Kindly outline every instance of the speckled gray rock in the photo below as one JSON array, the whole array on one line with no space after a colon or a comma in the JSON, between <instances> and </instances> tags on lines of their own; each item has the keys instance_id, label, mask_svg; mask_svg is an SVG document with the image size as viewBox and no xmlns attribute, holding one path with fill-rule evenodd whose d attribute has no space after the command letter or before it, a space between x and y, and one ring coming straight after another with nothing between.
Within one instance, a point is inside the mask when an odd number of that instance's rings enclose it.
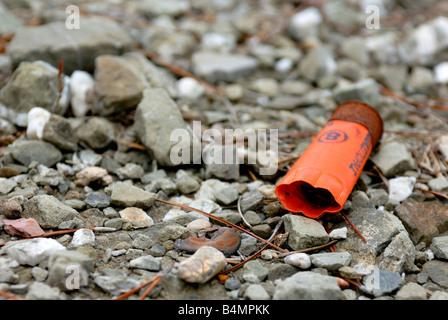
<instances>
[{"instance_id":1,"label":"speckled gray rock","mask_svg":"<svg viewBox=\"0 0 448 320\"><path fill-rule=\"evenodd\" d=\"M143 269L151 271L159 271L160 269L160 260L159 260L155 258L151 255L145 255L132 260L128 263L130 268L134 268Z\"/></svg>"},{"instance_id":2,"label":"speckled gray rock","mask_svg":"<svg viewBox=\"0 0 448 320\"><path fill-rule=\"evenodd\" d=\"M160 165L169 166L179 165L180 163L188 164L196 163L202 154L193 151L194 145L198 145L199 141L186 124L175 102L171 99L166 90L159 88L146 88L143 93L143 97L137 107L135 117L134 128L139 138ZM183 150L190 152L188 157L181 157L177 154L171 155L172 150L175 146ZM182 138L180 143L178 135L173 138L170 136L176 133L177 131Z\"/></svg>"},{"instance_id":3,"label":"speckled gray rock","mask_svg":"<svg viewBox=\"0 0 448 320\"><path fill-rule=\"evenodd\" d=\"M337 103L342 103L350 100L354 100L363 101L376 108L379 104L380 98L379 85L374 79L370 78L366 78L354 83L347 84L343 86L336 87L333 91L333 96Z\"/></svg>"},{"instance_id":4,"label":"speckled gray rock","mask_svg":"<svg viewBox=\"0 0 448 320\"><path fill-rule=\"evenodd\" d=\"M56 197L48 195L38 195L24 203L23 216L27 218L34 218L39 224L43 228L57 228L61 222L71 220L76 217L80 217L77 211L59 201Z\"/></svg>"},{"instance_id":5,"label":"speckled gray rock","mask_svg":"<svg viewBox=\"0 0 448 320\"><path fill-rule=\"evenodd\" d=\"M243 55L211 52L203 52L197 51L192 56L192 61L195 74L211 82L215 82L220 80L225 81L232 82L243 76L247 75L254 71L258 66L257 60L252 57Z\"/></svg>"},{"instance_id":6,"label":"speckled gray rock","mask_svg":"<svg viewBox=\"0 0 448 320\"><path fill-rule=\"evenodd\" d=\"M309 51L304 58L300 61L299 69L304 78L311 81L316 81L320 78L327 75L332 74L336 69L336 64L334 60L332 52L330 47L324 46L317 46L317 47Z\"/></svg>"},{"instance_id":7,"label":"speckled gray rock","mask_svg":"<svg viewBox=\"0 0 448 320\"><path fill-rule=\"evenodd\" d=\"M317 267L321 267L326 269L330 271L334 271L338 269L343 266L348 266L351 261L351 256L349 252L330 252L326 253L319 253L310 255L310 258L313 265Z\"/></svg>"},{"instance_id":8,"label":"speckled gray rock","mask_svg":"<svg viewBox=\"0 0 448 320\"><path fill-rule=\"evenodd\" d=\"M125 183L121 182L117 182L112 186L112 190L111 194L110 199L111 204L122 207L138 207L143 209L151 207L153 205L156 195L153 193L144 190L132 185Z\"/></svg>"},{"instance_id":9,"label":"speckled gray rock","mask_svg":"<svg viewBox=\"0 0 448 320\"><path fill-rule=\"evenodd\" d=\"M142 72L132 64L129 63L125 58L112 55L100 55L95 60L95 92L100 104L99 111L102 115L109 115L115 113L123 113L130 108L134 108L141 100L143 91L148 85L148 84Z\"/></svg>"},{"instance_id":10,"label":"speckled gray rock","mask_svg":"<svg viewBox=\"0 0 448 320\"><path fill-rule=\"evenodd\" d=\"M337 283L337 278L308 271L304 271L302 272L298 272L282 281L276 286L273 298L275 300L338 300L342 298L342 291Z\"/></svg>"},{"instance_id":11,"label":"speckled gray rock","mask_svg":"<svg viewBox=\"0 0 448 320\"><path fill-rule=\"evenodd\" d=\"M62 114L66 111L68 104L68 80L63 74L62 78L64 90L59 99L59 86L58 69L43 61L28 61L20 64L13 74L10 80L0 91L0 102L4 104L15 116L8 117L17 125L26 126L26 115L33 107L41 107L55 114ZM21 121L24 117L25 122Z\"/></svg>"},{"instance_id":12,"label":"speckled gray rock","mask_svg":"<svg viewBox=\"0 0 448 320\"><path fill-rule=\"evenodd\" d=\"M395 296L396 301L397 300L426 300L427 298L427 294L425 288L424 288L418 284L413 282L409 282L409 283L404 284L398 291Z\"/></svg>"},{"instance_id":13,"label":"speckled gray rock","mask_svg":"<svg viewBox=\"0 0 448 320\"><path fill-rule=\"evenodd\" d=\"M285 229L289 234L287 244L294 250L298 250L323 244L329 242L329 237L323 226L315 220L304 217L297 215L290 214L286 216L284 221Z\"/></svg>"},{"instance_id":14,"label":"speckled gray rock","mask_svg":"<svg viewBox=\"0 0 448 320\"><path fill-rule=\"evenodd\" d=\"M26 301L27 300L63 300L59 289L54 287L52 287L45 283L36 281L31 284L25 296Z\"/></svg>"},{"instance_id":15,"label":"speckled gray rock","mask_svg":"<svg viewBox=\"0 0 448 320\"><path fill-rule=\"evenodd\" d=\"M428 274L430 279L435 283L445 289L447 289L448 287L448 262L439 260L430 260L424 264L422 268L422 272L424 272Z\"/></svg>"},{"instance_id":16,"label":"speckled gray rock","mask_svg":"<svg viewBox=\"0 0 448 320\"><path fill-rule=\"evenodd\" d=\"M94 116L89 118L88 120L75 129L76 134L80 140L87 144L90 148L95 149L100 149L105 148L111 144L115 139L115 127L110 121L105 118L99 117Z\"/></svg>"},{"instance_id":17,"label":"speckled gray rock","mask_svg":"<svg viewBox=\"0 0 448 320\"><path fill-rule=\"evenodd\" d=\"M66 251L60 251L56 252L50 257L48 267L49 272L47 282L50 285L58 288L63 291L77 290L81 287L87 286L90 281L89 274L94 271L94 261L84 254L71 250Z\"/></svg>"},{"instance_id":18,"label":"speckled gray rock","mask_svg":"<svg viewBox=\"0 0 448 320\"><path fill-rule=\"evenodd\" d=\"M430 248L433 252L435 256L441 259L448 259L448 236L443 236L439 237L432 238L432 242Z\"/></svg>"},{"instance_id":19,"label":"speckled gray rock","mask_svg":"<svg viewBox=\"0 0 448 320\"><path fill-rule=\"evenodd\" d=\"M393 293L400 288L403 282L401 277L399 273L386 270L378 269L374 269L372 273L363 279L363 284L372 292L375 297L379 297L385 295Z\"/></svg>"},{"instance_id":20,"label":"speckled gray rock","mask_svg":"<svg viewBox=\"0 0 448 320\"><path fill-rule=\"evenodd\" d=\"M26 26L22 27L17 30L13 39L8 46L7 51L12 60L13 66L17 67L20 62L27 61L43 60L54 66L58 65L60 59L64 60L64 71L70 74L76 70L93 70L94 64L94 59L101 54L120 54L128 50L132 47L132 40L119 24L110 19L83 17L81 24L83 26L78 29L70 29L66 28L65 21L57 21L38 26Z\"/></svg>"},{"instance_id":21,"label":"speckled gray rock","mask_svg":"<svg viewBox=\"0 0 448 320\"><path fill-rule=\"evenodd\" d=\"M51 167L58 162L62 160L62 152L53 145L47 142L35 140L16 140L14 143L8 146L6 153L9 153L13 160L23 165L28 166L30 165L32 161L36 161L41 164L47 167Z\"/></svg>"},{"instance_id":22,"label":"speckled gray rock","mask_svg":"<svg viewBox=\"0 0 448 320\"><path fill-rule=\"evenodd\" d=\"M243 267L243 279L247 282L255 283L259 283L263 281L267 277L268 273L268 269L267 269L261 264L259 260L254 260L247 262Z\"/></svg>"},{"instance_id":23,"label":"speckled gray rock","mask_svg":"<svg viewBox=\"0 0 448 320\"><path fill-rule=\"evenodd\" d=\"M387 177L391 177L397 174L403 173L407 170L412 170L416 168L415 160L405 144L399 141L391 141L383 144L378 152L371 157L371 160L376 164L383 174Z\"/></svg>"}]
</instances>

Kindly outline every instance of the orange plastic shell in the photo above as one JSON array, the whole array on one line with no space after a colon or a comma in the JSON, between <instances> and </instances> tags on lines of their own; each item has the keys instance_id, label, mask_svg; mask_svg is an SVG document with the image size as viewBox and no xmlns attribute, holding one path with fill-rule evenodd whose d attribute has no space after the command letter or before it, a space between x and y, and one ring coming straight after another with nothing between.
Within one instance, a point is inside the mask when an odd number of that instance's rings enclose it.
<instances>
[{"instance_id":1,"label":"orange plastic shell","mask_svg":"<svg viewBox=\"0 0 448 320\"><path fill-rule=\"evenodd\" d=\"M337 212L342 209L363 169L374 147L382 133L382 121L378 114L381 126L374 129L381 131L372 133L365 125L355 122L337 119L330 120L318 134L310 145L283 178L276 186L275 193L286 210L297 213L302 213L309 218L317 218L326 212ZM339 106L351 109L355 106L362 112L363 108L373 108L364 104L354 105L353 103ZM340 109L333 114L340 113Z\"/></svg>"}]
</instances>

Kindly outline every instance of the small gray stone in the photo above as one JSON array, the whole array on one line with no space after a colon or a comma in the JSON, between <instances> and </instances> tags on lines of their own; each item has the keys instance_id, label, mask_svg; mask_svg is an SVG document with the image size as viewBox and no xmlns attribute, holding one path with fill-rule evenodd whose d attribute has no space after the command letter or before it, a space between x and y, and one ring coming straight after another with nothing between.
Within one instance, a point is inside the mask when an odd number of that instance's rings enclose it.
<instances>
[{"instance_id":1,"label":"small gray stone","mask_svg":"<svg viewBox=\"0 0 448 320\"><path fill-rule=\"evenodd\" d=\"M241 209L242 213L245 213L250 210L254 211L258 210L262 206L264 198L263 194L257 191L255 191L245 195L243 195L240 202Z\"/></svg>"},{"instance_id":2,"label":"small gray stone","mask_svg":"<svg viewBox=\"0 0 448 320\"><path fill-rule=\"evenodd\" d=\"M260 284L250 284L246 289L244 292L243 298L247 300L269 300L270 296L264 287Z\"/></svg>"},{"instance_id":3,"label":"small gray stone","mask_svg":"<svg viewBox=\"0 0 448 320\"><path fill-rule=\"evenodd\" d=\"M77 211L61 202L55 197L47 195L38 195L25 202L24 207L23 216L27 218L34 218L39 224L43 228L57 228L61 222L71 220L79 215L78 214Z\"/></svg>"},{"instance_id":4,"label":"small gray stone","mask_svg":"<svg viewBox=\"0 0 448 320\"><path fill-rule=\"evenodd\" d=\"M129 262L129 266L130 268L134 268L143 269L151 271L159 271L160 269L160 260L157 259L150 255L146 255L138 258L134 259Z\"/></svg>"},{"instance_id":5,"label":"small gray stone","mask_svg":"<svg viewBox=\"0 0 448 320\"><path fill-rule=\"evenodd\" d=\"M433 252L436 257L440 259L443 259L448 260L448 236L443 236L439 237L434 237L431 244L430 248Z\"/></svg>"},{"instance_id":6,"label":"small gray stone","mask_svg":"<svg viewBox=\"0 0 448 320\"><path fill-rule=\"evenodd\" d=\"M241 223L242 219L240 214L237 212L233 210L231 210L226 209L219 212L213 213L213 215L225 220L234 224L238 224ZM219 226L220 225L222 224L218 222Z\"/></svg>"},{"instance_id":7,"label":"small gray stone","mask_svg":"<svg viewBox=\"0 0 448 320\"><path fill-rule=\"evenodd\" d=\"M413 270L414 266L414 262L416 255L416 251L412 241L409 237L408 232L402 231L397 235L395 236L389 244L384 250L381 256L381 260L378 265L380 269L385 269L390 271L399 272L409 272Z\"/></svg>"},{"instance_id":8,"label":"small gray stone","mask_svg":"<svg viewBox=\"0 0 448 320\"><path fill-rule=\"evenodd\" d=\"M76 290L89 284L89 274L94 271L94 261L89 258L88 256L76 251L69 250L67 251L59 251L55 253L50 257L48 266L48 276L47 283L52 286L58 287L61 291L67 291ZM77 277L72 276L76 273Z\"/></svg>"},{"instance_id":9,"label":"small gray stone","mask_svg":"<svg viewBox=\"0 0 448 320\"><path fill-rule=\"evenodd\" d=\"M213 82L221 81L234 82L239 78L247 75L254 71L257 68L258 64L256 59L252 57L243 55L211 52L201 52L200 51L193 53L192 58L193 69L196 75L202 77L208 81Z\"/></svg>"},{"instance_id":10,"label":"small gray stone","mask_svg":"<svg viewBox=\"0 0 448 320\"><path fill-rule=\"evenodd\" d=\"M335 277L333 277L309 271L301 271L303 272L298 272L279 283L275 289L273 297L274 300L337 300L342 299L342 292Z\"/></svg>"},{"instance_id":11,"label":"small gray stone","mask_svg":"<svg viewBox=\"0 0 448 320\"><path fill-rule=\"evenodd\" d=\"M196 191L200 188L200 183L193 177L187 174L185 174L178 178L176 182L176 186L179 191L184 194L190 194Z\"/></svg>"},{"instance_id":12,"label":"small gray stone","mask_svg":"<svg viewBox=\"0 0 448 320\"><path fill-rule=\"evenodd\" d=\"M140 69L128 62L126 58L120 56L108 55L100 55L95 60L95 93L98 98L100 106L99 112L103 115L109 115L115 113L119 114L124 112L129 109L134 107L141 101L143 90L149 85Z\"/></svg>"},{"instance_id":13,"label":"small gray stone","mask_svg":"<svg viewBox=\"0 0 448 320\"><path fill-rule=\"evenodd\" d=\"M430 300L448 300L448 292L442 291L435 291L429 299Z\"/></svg>"},{"instance_id":14,"label":"small gray stone","mask_svg":"<svg viewBox=\"0 0 448 320\"><path fill-rule=\"evenodd\" d=\"M370 202L370 200L366 193L364 191L358 190L354 190L356 191L353 191L351 195L350 194L352 204L356 205L358 207L373 207L373 206Z\"/></svg>"},{"instance_id":15,"label":"small gray stone","mask_svg":"<svg viewBox=\"0 0 448 320\"><path fill-rule=\"evenodd\" d=\"M119 178L123 180L126 179L139 179L143 176L144 172L144 170L142 166L138 164L132 163L127 163L125 166L115 171L115 172Z\"/></svg>"},{"instance_id":16,"label":"small gray stone","mask_svg":"<svg viewBox=\"0 0 448 320\"><path fill-rule=\"evenodd\" d=\"M140 234L136 236L132 243L133 247L139 249L147 249L153 246L154 245L154 241L149 237L143 234Z\"/></svg>"},{"instance_id":17,"label":"small gray stone","mask_svg":"<svg viewBox=\"0 0 448 320\"><path fill-rule=\"evenodd\" d=\"M330 271L334 271L344 266L348 266L351 261L351 256L349 252L330 252L328 253L322 253L312 254L310 257L312 264L317 267L321 267L326 269Z\"/></svg>"},{"instance_id":18,"label":"small gray stone","mask_svg":"<svg viewBox=\"0 0 448 320\"><path fill-rule=\"evenodd\" d=\"M135 277L131 277L127 275L120 273L112 273L109 275L101 275L97 276L93 279L95 284L105 291L115 296L128 291L140 285L141 284L139 279Z\"/></svg>"},{"instance_id":19,"label":"small gray stone","mask_svg":"<svg viewBox=\"0 0 448 320\"><path fill-rule=\"evenodd\" d=\"M141 189L132 185L122 182L118 182L113 185L112 190L110 201L113 205L124 207L131 207L135 206L143 209L151 207L153 204L156 196L155 194Z\"/></svg>"},{"instance_id":20,"label":"small gray stone","mask_svg":"<svg viewBox=\"0 0 448 320\"><path fill-rule=\"evenodd\" d=\"M352 100L364 101L374 107L378 107L380 99L379 85L374 79L370 78L366 78L359 81L355 83L336 87L333 91L333 96L337 103L340 104L347 101Z\"/></svg>"},{"instance_id":21,"label":"small gray stone","mask_svg":"<svg viewBox=\"0 0 448 320\"><path fill-rule=\"evenodd\" d=\"M91 149L100 149L105 148L111 144L115 139L115 128L114 124L105 118L95 116L90 118L84 123L77 127L75 132L79 139L88 145Z\"/></svg>"},{"instance_id":22,"label":"small gray stone","mask_svg":"<svg viewBox=\"0 0 448 320\"><path fill-rule=\"evenodd\" d=\"M42 140L46 141L52 144L61 149L71 151L76 151L78 148L78 138L75 133L69 121L62 116L55 114L51 114L49 119L43 128L42 136Z\"/></svg>"},{"instance_id":23,"label":"small gray stone","mask_svg":"<svg viewBox=\"0 0 448 320\"><path fill-rule=\"evenodd\" d=\"M445 289L447 289L448 287L448 262L439 260L430 260L424 264L422 268L422 272L424 272L428 274L430 279L435 283Z\"/></svg>"},{"instance_id":24,"label":"small gray stone","mask_svg":"<svg viewBox=\"0 0 448 320\"><path fill-rule=\"evenodd\" d=\"M227 290L236 290L240 288L241 287L241 283L240 280L231 278L229 278L225 281L224 285Z\"/></svg>"},{"instance_id":25,"label":"small gray stone","mask_svg":"<svg viewBox=\"0 0 448 320\"><path fill-rule=\"evenodd\" d=\"M206 172L205 170L206 179L218 178L224 180L238 180L240 176L240 165L237 163L226 164L224 161L219 161L219 163L204 164ZM208 155L206 154L204 159L208 159ZM223 149L224 151L224 146ZM204 160L207 161L209 160Z\"/></svg>"},{"instance_id":26,"label":"small gray stone","mask_svg":"<svg viewBox=\"0 0 448 320\"><path fill-rule=\"evenodd\" d=\"M100 192L92 192L86 197L85 202L90 206L96 208L105 208L109 206L110 202L110 197L107 195Z\"/></svg>"},{"instance_id":27,"label":"small gray stone","mask_svg":"<svg viewBox=\"0 0 448 320\"><path fill-rule=\"evenodd\" d=\"M245 281L253 283L259 283L265 280L268 275L268 269L267 269L261 264L259 260L252 260L243 265L243 271L243 276L242 276Z\"/></svg>"},{"instance_id":28,"label":"small gray stone","mask_svg":"<svg viewBox=\"0 0 448 320\"><path fill-rule=\"evenodd\" d=\"M132 48L132 39L121 27L118 23L112 20L98 17L92 18L86 17L82 20L80 29L66 29L66 20L52 22L37 26L25 26L18 29L8 46L7 53L10 56L15 69L22 61L28 61L43 60L57 67L60 59L64 60L64 71L70 74L76 70L84 70L93 71L95 58L101 54L113 54L118 55Z\"/></svg>"},{"instance_id":29,"label":"small gray stone","mask_svg":"<svg viewBox=\"0 0 448 320\"><path fill-rule=\"evenodd\" d=\"M115 229L118 230L122 228L124 222L123 219L119 218L113 218L104 222L104 226L106 227L110 227Z\"/></svg>"},{"instance_id":30,"label":"small gray stone","mask_svg":"<svg viewBox=\"0 0 448 320\"><path fill-rule=\"evenodd\" d=\"M389 198L389 196L387 191L383 189L368 189L366 192L366 193L370 198L370 203L374 206L384 206L387 202Z\"/></svg>"},{"instance_id":31,"label":"small gray stone","mask_svg":"<svg viewBox=\"0 0 448 320\"><path fill-rule=\"evenodd\" d=\"M326 75L332 74L336 69L336 64L334 60L333 55L329 47L325 46L317 46L317 47L309 51L306 55L300 62L299 69L304 78L312 81L316 81L320 78Z\"/></svg>"},{"instance_id":32,"label":"small gray stone","mask_svg":"<svg viewBox=\"0 0 448 320\"><path fill-rule=\"evenodd\" d=\"M21 20L16 17L8 8L5 4L1 3L0 4L0 35L2 35L7 34L12 32L13 33L23 24Z\"/></svg>"},{"instance_id":33,"label":"small gray stone","mask_svg":"<svg viewBox=\"0 0 448 320\"><path fill-rule=\"evenodd\" d=\"M366 287L371 290L374 296L377 297L390 294L400 288L402 284L402 279L399 273L386 270L378 269L374 269L371 274L364 278L363 282Z\"/></svg>"},{"instance_id":34,"label":"small gray stone","mask_svg":"<svg viewBox=\"0 0 448 320\"><path fill-rule=\"evenodd\" d=\"M261 223L262 221L260 217L256 212L249 210L243 214L245 221L247 221L250 225L255 226Z\"/></svg>"},{"instance_id":35,"label":"small gray stone","mask_svg":"<svg viewBox=\"0 0 448 320\"><path fill-rule=\"evenodd\" d=\"M0 90L0 101L14 113L17 117L10 117L13 122L18 125L24 126L28 123L23 123L19 119L19 115L26 115L33 107L40 107L46 109L51 112L57 114L63 114L66 110L68 104L68 100L66 96L68 91L68 82L65 76L62 77L64 87L63 96L58 100L59 94L58 85L59 81L58 76L58 69L43 61L28 61L20 64L13 74L7 85Z\"/></svg>"},{"instance_id":36,"label":"small gray stone","mask_svg":"<svg viewBox=\"0 0 448 320\"><path fill-rule=\"evenodd\" d=\"M34 279L41 282L46 280L48 276L49 272L46 269L36 266L32 268L31 273Z\"/></svg>"},{"instance_id":37,"label":"small gray stone","mask_svg":"<svg viewBox=\"0 0 448 320\"><path fill-rule=\"evenodd\" d=\"M143 91L143 98L137 106L134 125L135 131L141 141L154 157L160 165L173 166L181 164L188 164L197 163L196 161L201 155L193 151L193 145L199 146L200 142L197 138L187 126L178 107L165 90L161 88L148 88ZM173 139L171 136L176 133L180 134ZM174 149L181 149L176 153ZM177 142L180 135L181 141ZM178 155L180 150L183 155ZM188 157L183 153L188 152Z\"/></svg>"},{"instance_id":38,"label":"small gray stone","mask_svg":"<svg viewBox=\"0 0 448 320\"><path fill-rule=\"evenodd\" d=\"M16 182L13 180L12 179L0 178L0 195L8 194L10 192L17 186L17 182Z\"/></svg>"},{"instance_id":39,"label":"small gray stone","mask_svg":"<svg viewBox=\"0 0 448 320\"><path fill-rule=\"evenodd\" d=\"M376 164L383 174L387 177L391 177L397 174L403 173L408 170L412 170L416 168L415 161L410 151L408 151L406 146L404 143L397 141L390 141L392 142L387 142L382 145L380 150L370 158Z\"/></svg>"},{"instance_id":40,"label":"small gray stone","mask_svg":"<svg viewBox=\"0 0 448 320\"><path fill-rule=\"evenodd\" d=\"M42 164L47 167L51 167L58 162L62 160L62 154L56 147L51 144L47 142L35 140L16 140L14 143L8 146L7 151L11 153L12 158L25 166L29 166L33 160L38 162L36 163Z\"/></svg>"},{"instance_id":41,"label":"small gray stone","mask_svg":"<svg viewBox=\"0 0 448 320\"><path fill-rule=\"evenodd\" d=\"M36 281L31 284L25 297L26 300L61 300L61 296L60 291L58 288L52 287L45 283Z\"/></svg>"},{"instance_id":42,"label":"small gray stone","mask_svg":"<svg viewBox=\"0 0 448 320\"><path fill-rule=\"evenodd\" d=\"M329 242L329 237L323 226L315 220L307 218L297 215L290 214L285 217L284 223L286 232L289 232L288 241L288 245L294 250L298 250L323 244Z\"/></svg>"},{"instance_id":43,"label":"small gray stone","mask_svg":"<svg viewBox=\"0 0 448 320\"><path fill-rule=\"evenodd\" d=\"M417 283L410 282L405 284L400 288L395 296L396 301L397 300L426 300L427 298L427 294L425 289Z\"/></svg>"},{"instance_id":44,"label":"small gray stone","mask_svg":"<svg viewBox=\"0 0 448 320\"><path fill-rule=\"evenodd\" d=\"M47 259L56 251L65 250L66 248L54 239L42 238L34 238L32 239L26 239L22 241L13 241L9 242L1 249L0 253L6 252L15 260L19 263L23 265L29 265L34 266Z\"/></svg>"},{"instance_id":45,"label":"small gray stone","mask_svg":"<svg viewBox=\"0 0 448 320\"><path fill-rule=\"evenodd\" d=\"M224 187L226 188L219 189L215 191L214 196L218 204L226 205L226 206L230 205L234 203L238 200L239 196L239 192L233 187Z\"/></svg>"},{"instance_id":46,"label":"small gray stone","mask_svg":"<svg viewBox=\"0 0 448 320\"><path fill-rule=\"evenodd\" d=\"M448 192L448 179L444 176L441 174L440 173L437 177L428 181L428 185L432 191L440 192L444 193Z\"/></svg>"}]
</instances>

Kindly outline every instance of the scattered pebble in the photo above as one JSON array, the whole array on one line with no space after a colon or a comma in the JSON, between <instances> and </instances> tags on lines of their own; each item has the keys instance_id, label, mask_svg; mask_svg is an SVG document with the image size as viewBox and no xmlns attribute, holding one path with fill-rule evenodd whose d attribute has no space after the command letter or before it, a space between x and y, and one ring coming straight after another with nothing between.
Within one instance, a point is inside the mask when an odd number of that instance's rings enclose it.
<instances>
[{"instance_id":1,"label":"scattered pebble","mask_svg":"<svg viewBox=\"0 0 448 320\"><path fill-rule=\"evenodd\" d=\"M212 247L208 246L204 246L199 249L189 258L180 263L178 267L178 273L179 277L185 281L192 283L197 283L201 284L207 281L225 268L226 264L225 256L218 250Z\"/></svg>"},{"instance_id":2,"label":"scattered pebble","mask_svg":"<svg viewBox=\"0 0 448 320\"><path fill-rule=\"evenodd\" d=\"M309 255L305 253L295 253L289 255L285 257L284 261L288 264L297 267L301 269L308 269L311 265L311 260Z\"/></svg>"},{"instance_id":3,"label":"scattered pebble","mask_svg":"<svg viewBox=\"0 0 448 320\"><path fill-rule=\"evenodd\" d=\"M153 220L152 218L148 216L146 212L139 208L133 207L129 207L119 211L120 216L124 221L128 222L135 228L141 228L148 227L154 224Z\"/></svg>"},{"instance_id":4,"label":"scattered pebble","mask_svg":"<svg viewBox=\"0 0 448 320\"><path fill-rule=\"evenodd\" d=\"M398 177L389 180L389 200L399 202L403 201L409 197L412 193L414 186L416 182L416 178L414 177Z\"/></svg>"}]
</instances>

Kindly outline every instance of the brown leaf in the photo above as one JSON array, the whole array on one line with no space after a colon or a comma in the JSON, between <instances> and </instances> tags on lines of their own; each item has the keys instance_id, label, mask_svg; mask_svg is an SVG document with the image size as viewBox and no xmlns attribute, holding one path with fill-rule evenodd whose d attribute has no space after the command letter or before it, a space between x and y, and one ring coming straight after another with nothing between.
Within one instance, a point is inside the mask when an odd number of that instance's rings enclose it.
<instances>
[{"instance_id":1,"label":"brown leaf","mask_svg":"<svg viewBox=\"0 0 448 320\"><path fill-rule=\"evenodd\" d=\"M239 248L241 239L237 231L232 228L220 227L210 239L205 237L198 237L194 235L186 239L177 239L174 244L174 247L179 250L183 250L189 252L194 252L198 249L203 246L210 246L214 247L222 252L227 256L231 255Z\"/></svg>"}]
</instances>

